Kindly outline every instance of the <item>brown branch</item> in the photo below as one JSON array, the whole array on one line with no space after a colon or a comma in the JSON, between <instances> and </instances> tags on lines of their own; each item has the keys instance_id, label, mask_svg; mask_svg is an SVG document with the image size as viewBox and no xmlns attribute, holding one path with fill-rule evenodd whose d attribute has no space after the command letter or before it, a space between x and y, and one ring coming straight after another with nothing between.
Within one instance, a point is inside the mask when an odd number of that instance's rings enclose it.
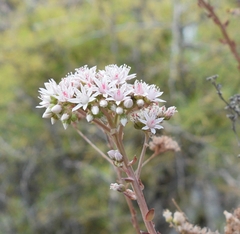
<instances>
[{"instance_id":1,"label":"brown branch","mask_svg":"<svg viewBox=\"0 0 240 234\"><path fill-rule=\"evenodd\" d=\"M203 8L207 11L209 17L212 18L213 22L219 27L223 36L223 38L224 39L220 40L223 44L227 44L229 47L231 52L235 58L238 63L238 68L240 71L240 55L238 54L235 41L230 38L227 32L226 28L228 25L229 21L227 21L223 23L221 21L217 14L215 12L213 6L212 6L204 0L198 0L198 5Z\"/></svg>"}]
</instances>

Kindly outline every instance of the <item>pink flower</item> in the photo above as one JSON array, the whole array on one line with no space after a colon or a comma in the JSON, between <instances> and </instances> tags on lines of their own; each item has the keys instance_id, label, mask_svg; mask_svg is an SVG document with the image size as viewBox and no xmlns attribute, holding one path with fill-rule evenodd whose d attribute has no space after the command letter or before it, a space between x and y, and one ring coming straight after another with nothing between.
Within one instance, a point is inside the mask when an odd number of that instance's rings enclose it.
<instances>
[{"instance_id":1,"label":"pink flower","mask_svg":"<svg viewBox=\"0 0 240 234\"><path fill-rule=\"evenodd\" d=\"M114 87L116 82L111 81L105 76L101 78L102 79L96 78L94 80L94 82L96 86L96 92L98 92L98 93L103 95L103 97L107 97L108 95L109 90L113 87Z\"/></svg>"},{"instance_id":2,"label":"pink flower","mask_svg":"<svg viewBox=\"0 0 240 234\"><path fill-rule=\"evenodd\" d=\"M110 100L115 101L118 106L122 101L124 101L130 97L128 95L133 91L129 88L131 87L126 84L128 83L126 83L121 86L122 87L116 88L111 88L113 89L109 90L109 93L108 93L110 97L105 100Z\"/></svg>"},{"instance_id":3,"label":"pink flower","mask_svg":"<svg viewBox=\"0 0 240 234\"><path fill-rule=\"evenodd\" d=\"M148 89L148 85L144 82L136 80L134 83L133 87L134 89L134 96L139 96L137 95L141 96L145 96L149 93L147 91Z\"/></svg>"}]
</instances>

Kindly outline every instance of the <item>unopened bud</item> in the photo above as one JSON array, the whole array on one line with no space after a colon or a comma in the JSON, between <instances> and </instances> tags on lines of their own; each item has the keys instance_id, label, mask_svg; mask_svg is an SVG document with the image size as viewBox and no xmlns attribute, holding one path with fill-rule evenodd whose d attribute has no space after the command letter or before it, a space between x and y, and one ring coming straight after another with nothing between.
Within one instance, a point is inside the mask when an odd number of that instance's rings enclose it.
<instances>
[{"instance_id":1,"label":"unopened bud","mask_svg":"<svg viewBox=\"0 0 240 234\"><path fill-rule=\"evenodd\" d=\"M136 103L137 103L138 107L142 107L144 104L144 100L142 99L138 99Z\"/></svg>"},{"instance_id":2,"label":"unopened bud","mask_svg":"<svg viewBox=\"0 0 240 234\"><path fill-rule=\"evenodd\" d=\"M106 100L102 99L99 103L100 106L103 107L107 107L108 103Z\"/></svg>"},{"instance_id":3,"label":"unopened bud","mask_svg":"<svg viewBox=\"0 0 240 234\"><path fill-rule=\"evenodd\" d=\"M116 113L120 115L123 113L123 108L121 107L117 107L116 109Z\"/></svg>"},{"instance_id":4,"label":"unopened bud","mask_svg":"<svg viewBox=\"0 0 240 234\"><path fill-rule=\"evenodd\" d=\"M124 102L124 107L129 108L131 108L133 106L133 102L132 99L128 98L130 99L126 99Z\"/></svg>"},{"instance_id":5,"label":"unopened bud","mask_svg":"<svg viewBox=\"0 0 240 234\"><path fill-rule=\"evenodd\" d=\"M52 112L56 114L59 114L62 110L62 109L61 105L57 104L58 105L53 106L51 109Z\"/></svg>"},{"instance_id":6,"label":"unopened bud","mask_svg":"<svg viewBox=\"0 0 240 234\"><path fill-rule=\"evenodd\" d=\"M87 114L86 116L86 120L89 122L91 122L93 119L93 115L91 114Z\"/></svg>"},{"instance_id":7,"label":"unopened bud","mask_svg":"<svg viewBox=\"0 0 240 234\"><path fill-rule=\"evenodd\" d=\"M171 118L177 111L175 106L171 106L173 107L170 107L166 110L164 114L165 116L165 120L167 120Z\"/></svg>"},{"instance_id":8,"label":"unopened bud","mask_svg":"<svg viewBox=\"0 0 240 234\"><path fill-rule=\"evenodd\" d=\"M70 116L66 113L64 113L61 118L61 121L65 121L69 119Z\"/></svg>"},{"instance_id":9,"label":"unopened bud","mask_svg":"<svg viewBox=\"0 0 240 234\"><path fill-rule=\"evenodd\" d=\"M44 113L43 112L42 118L51 118L53 114L52 113L50 109L51 108L47 108Z\"/></svg>"},{"instance_id":10,"label":"unopened bud","mask_svg":"<svg viewBox=\"0 0 240 234\"><path fill-rule=\"evenodd\" d=\"M111 159L118 162L122 162L123 161L123 157L119 152L118 150L111 150L107 152L107 153Z\"/></svg>"},{"instance_id":11,"label":"unopened bud","mask_svg":"<svg viewBox=\"0 0 240 234\"><path fill-rule=\"evenodd\" d=\"M91 111L93 115L97 115L99 112L99 107L97 106L92 106Z\"/></svg>"},{"instance_id":12,"label":"unopened bud","mask_svg":"<svg viewBox=\"0 0 240 234\"><path fill-rule=\"evenodd\" d=\"M69 124L67 122L63 122L63 126L65 130L66 130Z\"/></svg>"},{"instance_id":13,"label":"unopened bud","mask_svg":"<svg viewBox=\"0 0 240 234\"><path fill-rule=\"evenodd\" d=\"M126 125L128 121L129 120L125 117L121 117L120 121L123 126L127 126Z\"/></svg>"},{"instance_id":14,"label":"unopened bud","mask_svg":"<svg viewBox=\"0 0 240 234\"><path fill-rule=\"evenodd\" d=\"M51 124L53 125L56 121L57 120L53 117L51 117Z\"/></svg>"},{"instance_id":15,"label":"unopened bud","mask_svg":"<svg viewBox=\"0 0 240 234\"><path fill-rule=\"evenodd\" d=\"M120 192L124 192L126 189L124 185L122 184L115 183L111 183L110 185L110 189L116 191Z\"/></svg>"}]
</instances>

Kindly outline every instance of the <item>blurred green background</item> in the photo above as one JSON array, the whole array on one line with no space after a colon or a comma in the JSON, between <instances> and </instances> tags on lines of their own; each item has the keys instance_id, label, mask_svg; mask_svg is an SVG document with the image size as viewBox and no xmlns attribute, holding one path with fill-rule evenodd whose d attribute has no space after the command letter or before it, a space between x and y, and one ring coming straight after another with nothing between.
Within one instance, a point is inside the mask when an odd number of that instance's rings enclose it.
<instances>
[{"instance_id":1,"label":"blurred green background","mask_svg":"<svg viewBox=\"0 0 240 234\"><path fill-rule=\"evenodd\" d=\"M167 101L167 106L175 105L179 112L167 124L161 133L172 137L178 142L182 149L180 153L167 153L158 157L143 169L144 191L150 207L154 207L156 211L155 223L158 230L163 234L174 233L165 222L162 216L163 209L175 210L172 200L173 197L192 223L219 229L223 234L224 220L223 210L231 211L240 204L239 148L229 120L226 116L225 104L220 100L210 82L205 78L218 73L224 96L228 98L239 91L240 78L237 64L227 46L220 43L221 34L218 28L197 5L197 1L187 0L158 1L154 0L117 1L97 0L0 0L0 94L0 233L9 234L22 233L26 234L111 233L134 233L130 220L129 212L122 195L109 190L110 183L115 182L114 171L100 156L83 141L71 127L64 131L60 122L52 126L49 120L41 118L43 110L34 108L38 103L38 89L52 77L58 82L68 73L85 64L103 69L108 64L126 64L132 67L131 73L137 73L138 79L158 85L164 93L162 97ZM227 13L227 9L240 7L238 1L216 0L211 2L222 20L231 20L227 30L236 43L240 45L239 17ZM130 156L140 152L143 141L143 134L129 125L126 129L126 147ZM106 151L106 140L98 129L84 122L78 124L82 130L101 150Z\"/></svg>"}]
</instances>

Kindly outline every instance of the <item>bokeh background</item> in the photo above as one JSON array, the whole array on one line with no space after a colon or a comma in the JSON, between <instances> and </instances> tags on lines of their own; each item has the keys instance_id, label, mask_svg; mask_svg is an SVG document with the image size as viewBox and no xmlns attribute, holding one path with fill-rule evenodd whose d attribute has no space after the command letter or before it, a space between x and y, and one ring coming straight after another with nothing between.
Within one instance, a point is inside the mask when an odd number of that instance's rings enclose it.
<instances>
[{"instance_id":1,"label":"bokeh background","mask_svg":"<svg viewBox=\"0 0 240 234\"><path fill-rule=\"evenodd\" d=\"M155 222L158 230L165 234L175 233L165 222L162 216L163 209L175 210L173 198L186 214L191 222L218 230L223 234L224 220L223 210L231 211L240 204L240 164L238 143L231 127L231 122L226 116L225 104L221 101L211 83L206 81L206 77L219 74L218 82L222 84L222 92L226 99L239 92L240 79L237 64L227 46L220 43L221 33L217 27L199 6L195 0L147 0L123 1L111 0L0 0L0 109L0 233L9 234L23 233L28 234L53 234L106 233L123 234L134 233L125 201L121 194L109 190L109 184L115 181L115 176L111 166L106 163L96 152L87 145L70 126L66 131L59 122L52 126L49 120L41 118L43 110L34 108L39 104L38 89L52 77L58 82L68 73L83 65L96 66L101 70L108 64L126 64L132 67L131 73L137 73L138 79L158 85L164 93L162 97L168 104L177 106L179 112L165 125L165 129L158 133L173 137L180 144L181 152L163 154L144 167L142 180L145 185L145 194L150 207L154 207L156 211ZM239 16L230 14L227 9L239 8L239 1L213 0L212 4L223 21L229 19L228 34L240 45ZM129 125L126 129L126 147L129 155L139 154L144 135ZM105 137L93 126L84 121L79 123L81 129L102 151L107 150Z\"/></svg>"}]
</instances>

